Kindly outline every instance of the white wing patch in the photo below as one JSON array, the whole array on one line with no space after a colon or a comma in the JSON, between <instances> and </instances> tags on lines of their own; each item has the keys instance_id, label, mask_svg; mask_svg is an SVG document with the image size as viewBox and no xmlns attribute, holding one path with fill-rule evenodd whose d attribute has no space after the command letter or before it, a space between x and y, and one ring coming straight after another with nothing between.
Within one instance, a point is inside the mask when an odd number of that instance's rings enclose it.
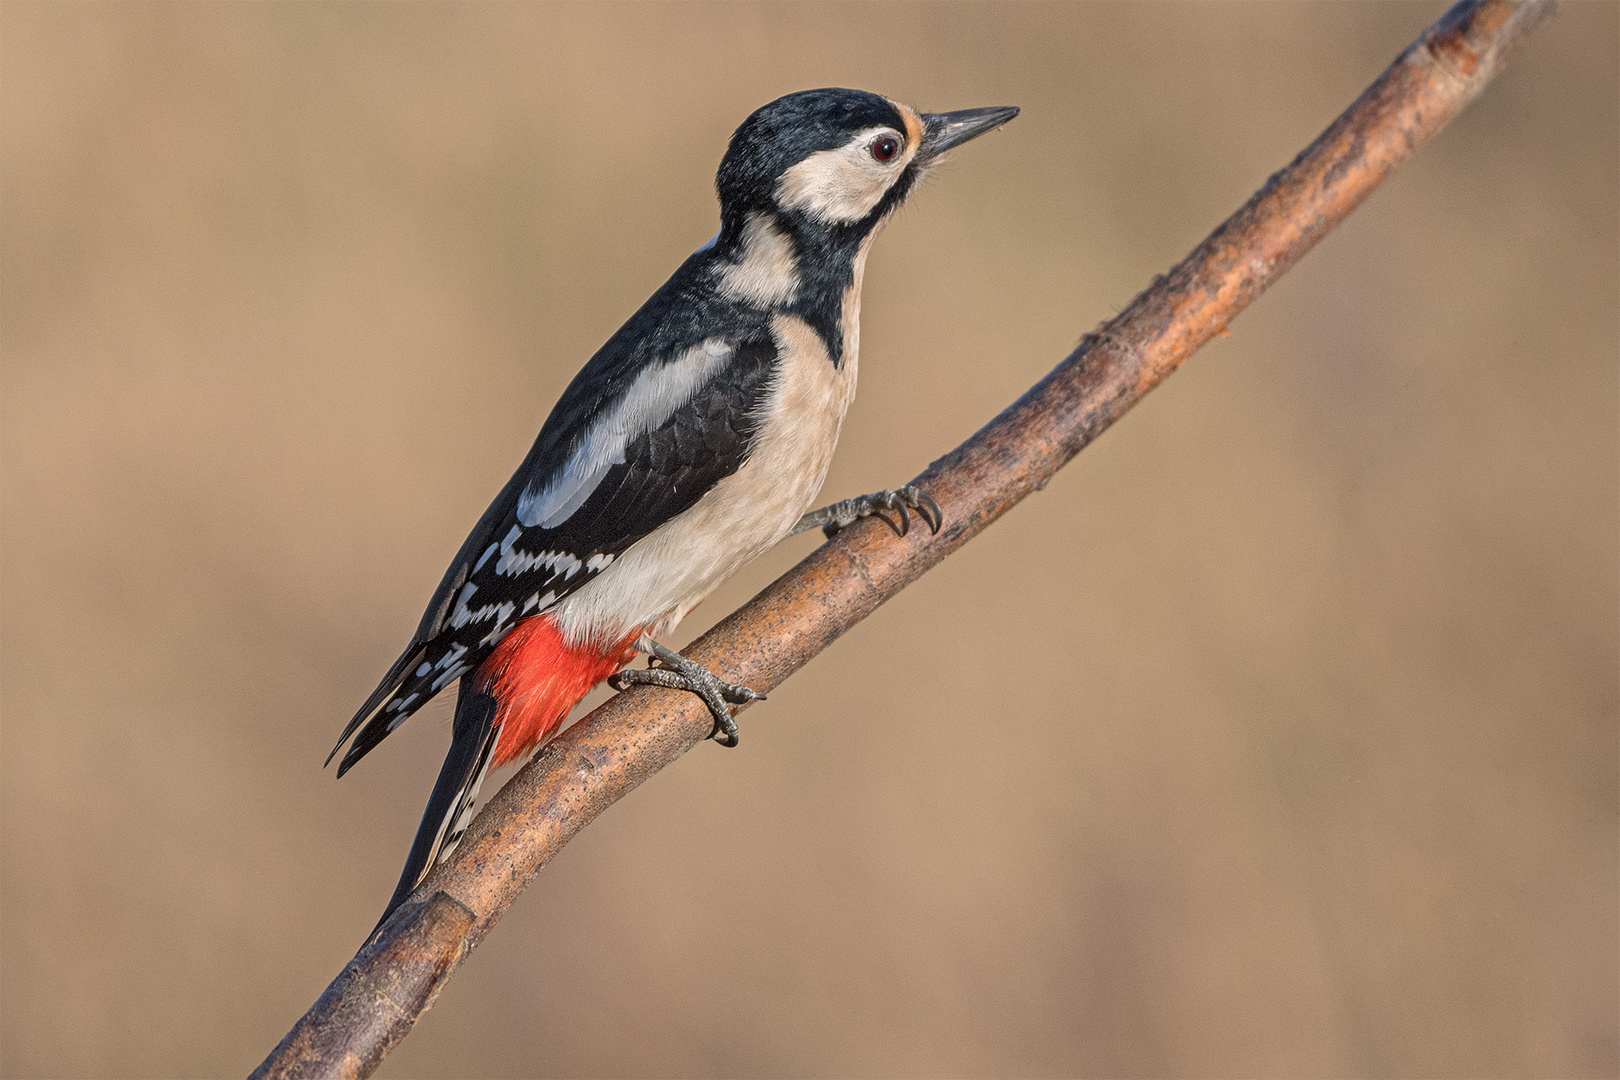
<instances>
[{"instance_id":1,"label":"white wing patch","mask_svg":"<svg viewBox=\"0 0 1620 1080\"><path fill-rule=\"evenodd\" d=\"M733 347L718 339L707 339L667 362L650 366L639 374L622 397L584 432L562 469L550 476L542 489L531 483L520 495L516 517L523 526L550 529L561 525L586 501L610 468L625 461L625 448L638 436L661 425L686 403L731 358Z\"/></svg>"}]
</instances>

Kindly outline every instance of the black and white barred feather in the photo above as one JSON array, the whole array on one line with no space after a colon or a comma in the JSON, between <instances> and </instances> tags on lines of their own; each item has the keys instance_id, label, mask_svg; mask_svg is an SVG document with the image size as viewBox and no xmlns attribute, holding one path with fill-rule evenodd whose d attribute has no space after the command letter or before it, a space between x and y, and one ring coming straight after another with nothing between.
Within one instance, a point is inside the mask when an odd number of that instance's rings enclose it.
<instances>
[{"instance_id":1,"label":"black and white barred feather","mask_svg":"<svg viewBox=\"0 0 1620 1080\"><path fill-rule=\"evenodd\" d=\"M345 729L332 754L354 737L338 768L341 776L434 696L485 660L518 620L546 611L593 579L636 541L688 508L747 460L778 351L760 308L721 297L712 286L713 259L707 250L695 254L581 370L558 402L524 461L470 533L430 601L412 641Z\"/></svg>"}]
</instances>

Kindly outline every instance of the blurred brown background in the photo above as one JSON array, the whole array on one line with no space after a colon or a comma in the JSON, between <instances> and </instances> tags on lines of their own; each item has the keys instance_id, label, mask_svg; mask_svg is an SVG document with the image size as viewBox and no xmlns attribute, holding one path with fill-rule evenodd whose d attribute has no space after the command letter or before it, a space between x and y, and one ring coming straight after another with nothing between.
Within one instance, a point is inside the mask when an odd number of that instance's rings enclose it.
<instances>
[{"instance_id":1,"label":"blurred brown background","mask_svg":"<svg viewBox=\"0 0 1620 1080\"><path fill-rule=\"evenodd\" d=\"M384 1075L1614 1075L1620 1070L1617 743L1620 630L1620 8L1570 2L1477 104L1255 307L1048 488L839 643L747 717L740 751L702 747L611 811L546 870L384 1068ZM711 177L731 130L753 107L795 88L850 84L935 109L1017 103L1024 116L955 156L878 244L867 276L861 391L825 493L830 499L901 482L991 417L1287 162L1441 10L1441 5L996 6L7 5L0 9L0 330L3 334L3 765L0 769L0 1069L8 1076L227 1076L250 1070L353 953L389 893L448 739L444 705L409 725L340 785L320 765L343 723L404 642L443 567L583 360L716 224ZM691 637L812 547L801 537L751 568L682 628Z\"/></svg>"}]
</instances>

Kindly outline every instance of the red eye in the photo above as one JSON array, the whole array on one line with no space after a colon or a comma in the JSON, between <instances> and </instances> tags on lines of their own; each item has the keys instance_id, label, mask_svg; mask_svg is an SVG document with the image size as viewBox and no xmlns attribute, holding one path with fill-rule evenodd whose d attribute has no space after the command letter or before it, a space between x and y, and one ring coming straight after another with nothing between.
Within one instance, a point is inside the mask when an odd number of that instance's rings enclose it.
<instances>
[{"instance_id":1,"label":"red eye","mask_svg":"<svg viewBox=\"0 0 1620 1080\"><path fill-rule=\"evenodd\" d=\"M873 158L880 163L887 163L893 160L899 151L899 142L894 136L883 136L873 141L870 147L870 152Z\"/></svg>"}]
</instances>

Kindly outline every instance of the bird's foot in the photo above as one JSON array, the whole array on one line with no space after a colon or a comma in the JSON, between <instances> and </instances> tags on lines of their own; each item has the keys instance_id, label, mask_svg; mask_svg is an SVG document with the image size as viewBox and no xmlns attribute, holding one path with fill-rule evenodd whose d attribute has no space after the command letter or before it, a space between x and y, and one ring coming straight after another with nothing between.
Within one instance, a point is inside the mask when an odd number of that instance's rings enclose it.
<instances>
[{"instance_id":1,"label":"bird's foot","mask_svg":"<svg viewBox=\"0 0 1620 1080\"><path fill-rule=\"evenodd\" d=\"M938 504L932 497L915 485L908 485L899 489L884 491L843 500L804 515L794 527L793 534L819 527L829 539L848 526L865 517L877 515L899 535L904 536L909 530L909 512L913 511L928 524L932 533L937 534L942 526L943 514ZM898 524L881 514L884 510L893 511L897 516Z\"/></svg>"},{"instance_id":2,"label":"bird's foot","mask_svg":"<svg viewBox=\"0 0 1620 1080\"><path fill-rule=\"evenodd\" d=\"M643 635L637 642L637 649L658 661L663 667L642 669L625 669L606 680L614 689L622 690L631 685L650 685L692 692L698 695L708 707L715 721L710 737L723 746L735 747L739 740L739 731L727 705L766 699L764 695L746 687L726 682L707 669Z\"/></svg>"}]
</instances>

